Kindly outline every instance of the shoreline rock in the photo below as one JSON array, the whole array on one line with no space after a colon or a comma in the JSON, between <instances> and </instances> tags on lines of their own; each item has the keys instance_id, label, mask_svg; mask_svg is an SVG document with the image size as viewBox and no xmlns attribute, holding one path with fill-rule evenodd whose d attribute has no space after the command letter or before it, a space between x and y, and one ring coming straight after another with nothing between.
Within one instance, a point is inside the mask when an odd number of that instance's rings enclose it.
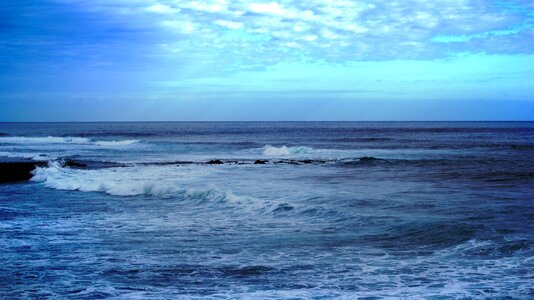
<instances>
[{"instance_id":1,"label":"shoreline rock","mask_svg":"<svg viewBox=\"0 0 534 300\"><path fill-rule=\"evenodd\" d=\"M8 161L4 162L0 162L0 183L7 183L27 181L33 177L32 171L37 167L43 167L48 165L48 162L30 161Z\"/></svg>"},{"instance_id":2,"label":"shoreline rock","mask_svg":"<svg viewBox=\"0 0 534 300\"><path fill-rule=\"evenodd\" d=\"M63 165L64 167L77 168L83 168L87 167L87 164L79 162L74 160L68 159L67 159L63 161Z\"/></svg>"}]
</instances>

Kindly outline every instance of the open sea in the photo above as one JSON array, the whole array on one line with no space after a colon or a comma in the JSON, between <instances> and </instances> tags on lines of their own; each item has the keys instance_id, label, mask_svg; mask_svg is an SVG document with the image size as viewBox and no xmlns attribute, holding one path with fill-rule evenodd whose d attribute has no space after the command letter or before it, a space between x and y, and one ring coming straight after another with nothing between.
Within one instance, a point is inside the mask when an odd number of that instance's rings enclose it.
<instances>
[{"instance_id":1,"label":"open sea","mask_svg":"<svg viewBox=\"0 0 534 300\"><path fill-rule=\"evenodd\" d=\"M75 299L312 299L534 299L534 122L185 122L157 123L0 123L0 158L48 161L48 167L37 167L30 182L0 184L0 299L70 298Z\"/></svg>"}]
</instances>

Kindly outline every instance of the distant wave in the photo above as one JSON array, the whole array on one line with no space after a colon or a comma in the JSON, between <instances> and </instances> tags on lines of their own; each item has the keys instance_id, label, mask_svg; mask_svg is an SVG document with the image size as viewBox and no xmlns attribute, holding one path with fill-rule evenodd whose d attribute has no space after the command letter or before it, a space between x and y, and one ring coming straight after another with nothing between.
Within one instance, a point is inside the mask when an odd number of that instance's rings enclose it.
<instances>
[{"instance_id":1,"label":"distant wave","mask_svg":"<svg viewBox=\"0 0 534 300\"><path fill-rule=\"evenodd\" d=\"M308 147L288 147L286 146L276 147L269 145L267 145L262 148L263 150L263 155L268 156L287 156L291 155L302 154L310 153L315 149Z\"/></svg>"},{"instance_id":2,"label":"distant wave","mask_svg":"<svg viewBox=\"0 0 534 300\"><path fill-rule=\"evenodd\" d=\"M99 141L88 138L80 137L57 137L53 136L41 137L32 137L16 136L10 137L0 137L0 144L15 144L19 145L30 144L67 144L90 145L95 145L108 147L121 146L131 145L140 142L137 140Z\"/></svg>"},{"instance_id":3,"label":"distant wave","mask_svg":"<svg viewBox=\"0 0 534 300\"><path fill-rule=\"evenodd\" d=\"M42 153L31 153L11 152L0 152L0 157L15 158L19 158L36 160L38 161L49 160L52 158Z\"/></svg>"},{"instance_id":4,"label":"distant wave","mask_svg":"<svg viewBox=\"0 0 534 300\"><path fill-rule=\"evenodd\" d=\"M257 148L253 150L253 154L260 152L263 156L274 157L285 157L297 159L309 159L331 161L336 161L353 160L360 161L361 158L372 157L378 159L410 160L434 159L438 156L447 156L452 155L456 152L450 150L432 149L356 149L318 149L306 146L282 146L278 147L270 145L266 145L261 148Z\"/></svg>"},{"instance_id":5,"label":"distant wave","mask_svg":"<svg viewBox=\"0 0 534 300\"><path fill-rule=\"evenodd\" d=\"M93 144L101 146L125 146L135 144L139 142L138 140L121 140L117 141L113 140L114 141L95 141L91 144Z\"/></svg>"}]
</instances>

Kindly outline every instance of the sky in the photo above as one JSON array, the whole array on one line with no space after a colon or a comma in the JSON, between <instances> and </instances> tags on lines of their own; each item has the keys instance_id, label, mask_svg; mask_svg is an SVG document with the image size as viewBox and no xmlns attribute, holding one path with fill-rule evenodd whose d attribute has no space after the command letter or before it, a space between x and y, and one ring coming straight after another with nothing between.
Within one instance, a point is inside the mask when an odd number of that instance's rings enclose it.
<instances>
[{"instance_id":1,"label":"sky","mask_svg":"<svg viewBox=\"0 0 534 300\"><path fill-rule=\"evenodd\" d=\"M213 0L190 1L172 0L1 0L0 5L0 121L122 121L339 120L534 120L534 0L376 0L362 1L338 0L277 1Z\"/></svg>"}]
</instances>

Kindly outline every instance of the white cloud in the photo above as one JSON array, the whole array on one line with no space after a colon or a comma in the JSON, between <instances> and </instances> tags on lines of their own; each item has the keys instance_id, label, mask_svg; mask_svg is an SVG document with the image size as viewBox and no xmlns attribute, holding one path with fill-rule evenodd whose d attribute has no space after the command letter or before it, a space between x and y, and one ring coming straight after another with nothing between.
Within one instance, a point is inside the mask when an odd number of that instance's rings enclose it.
<instances>
[{"instance_id":1,"label":"white cloud","mask_svg":"<svg viewBox=\"0 0 534 300\"><path fill-rule=\"evenodd\" d=\"M193 1L179 0L95 0L86 6L88 10L120 15L137 13L140 22L136 22L136 18L130 18L133 27L138 28L139 24L159 26L165 30L159 34L164 43L173 44L173 49L190 49L189 54L212 58L218 55L237 64L256 64L263 65L285 60L307 58L330 61L344 61L398 59L422 59L440 57L456 52L480 52L499 41L504 44L494 49L504 49L508 52L534 52L534 46L526 46L527 42L521 42L520 35L527 35L532 28L532 22L528 23L529 2L517 0L512 8L492 0L412 0L406 1L372 0L353 1L345 0L309 0L305 1L285 0L268 1L222 0L197 0ZM477 41L462 40L451 43L435 41L438 36L478 36ZM516 28L521 24L531 24L505 37L496 37L484 33ZM168 33L188 34L187 39ZM200 49L197 45L206 45L206 49Z\"/></svg>"},{"instance_id":2,"label":"white cloud","mask_svg":"<svg viewBox=\"0 0 534 300\"><path fill-rule=\"evenodd\" d=\"M146 11L148 12L164 14L175 14L180 12L182 10L163 4L159 3L155 3L157 4L154 4L145 8Z\"/></svg>"},{"instance_id":3,"label":"white cloud","mask_svg":"<svg viewBox=\"0 0 534 300\"><path fill-rule=\"evenodd\" d=\"M220 20L215 20L214 23L222 27L224 27L229 29L236 30L243 28L243 23L231 21L222 20L218 19Z\"/></svg>"},{"instance_id":4,"label":"white cloud","mask_svg":"<svg viewBox=\"0 0 534 300\"><path fill-rule=\"evenodd\" d=\"M226 1L186 1L185 3L181 4L181 7L199 11L214 13L222 12L227 10L227 5Z\"/></svg>"},{"instance_id":5,"label":"white cloud","mask_svg":"<svg viewBox=\"0 0 534 300\"><path fill-rule=\"evenodd\" d=\"M287 9L283 7L277 2L271 2L269 3L252 3L248 5L249 11L259 14L268 14L285 17L294 18L296 15L296 13Z\"/></svg>"},{"instance_id":6,"label":"white cloud","mask_svg":"<svg viewBox=\"0 0 534 300\"><path fill-rule=\"evenodd\" d=\"M179 31L179 32L189 34L195 31L197 26L196 24L190 21L180 20L166 20L161 22L161 25L164 27Z\"/></svg>"},{"instance_id":7,"label":"white cloud","mask_svg":"<svg viewBox=\"0 0 534 300\"><path fill-rule=\"evenodd\" d=\"M304 40L307 41L315 41L319 38L315 35L308 35L301 38Z\"/></svg>"}]
</instances>

